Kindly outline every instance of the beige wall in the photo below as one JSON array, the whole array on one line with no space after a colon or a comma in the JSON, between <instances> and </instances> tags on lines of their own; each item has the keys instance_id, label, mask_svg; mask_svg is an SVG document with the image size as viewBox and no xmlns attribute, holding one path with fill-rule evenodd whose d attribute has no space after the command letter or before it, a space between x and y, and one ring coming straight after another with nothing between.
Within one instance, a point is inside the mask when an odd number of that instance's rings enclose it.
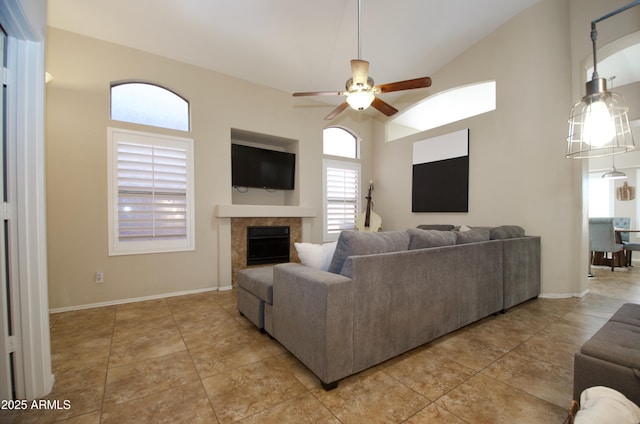
<instances>
[{"instance_id":1,"label":"beige wall","mask_svg":"<svg viewBox=\"0 0 640 424\"><path fill-rule=\"evenodd\" d=\"M47 87L47 210L50 308L54 309L226 286L229 282L218 282L217 220L214 216L214 205L232 203L230 160L230 129L234 128L298 140L298 170L296 192L288 196L288 204L316 208L322 217L321 145L324 117L333 107L297 101L291 95L157 56L50 28L47 41L47 70L55 78ZM192 252L108 257L107 252L107 129L108 125L144 130L148 128L109 121L109 93L110 81L139 79L160 84L186 97L191 102L192 136L195 141L196 231L196 250ZM370 125L366 116L362 124L346 112L341 124L363 134L363 161L371 161ZM321 217L313 221L311 234L305 234L306 241L322 242ZM96 271L104 271L105 283L96 285L93 278ZM364 163L363 176L370 179L371 166Z\"/></svg>"},{"instance_id":2,"label":"beige wall","mask_svg":"<svg viewBox=\"0 0 640 424\"><path fill-rule=\"evenodd\" d=\"M529 233L542 236L542 293L549 296L581 293L586 289L587 257L583 236L582 177L584 163L565 159L567 120L572 104L581 94L573 91L572 77L577 71L576 60L588 54L590 20L600 16L600 11L590 13L580 9L580 19L570 18L570 12L594 2L571 2L563 0L546 0L523 12L433 75L432 93L474 82L495 79L497 83L497 110L492 112L392 142L385 142L383 124L375 128L374 170L379 190L378 212L383 218L386 229L398 229L425 223L443 223L480 225L519 224ZM470 192L468 213L411 213L411 166L412 142L458 130L470 128ZM576 24L580 23L579 35L585 37L587 43L577 43L578 47L571 46L572 33L568 23ZM611 2L605 2L607 10L617 7ZM420 99L406 96L407 104Z\"/></svg>"},{"instance_id":3,"label":"beige wall","mask_svg":"<svg viewBox=\"0 0 640 424\"><path fill-rule=\"evenodd\" d=\"M386 142L380 137L376 140L375 151L377 178L385 182L384 193L394 198L379 210L381 215L395 226L441 223L476 225L518 224L524 227L527 233L542 236L542 292L546 294L571 293L576 291L576 269L571 241L571 224L573 219L571 165L564 157L566 122L571 103L570 56L567 22L569 10L567 2L554 0L540 3L519 15L446 66L433 76L433 91L437 92L468 83L495 79L497 88L497 107L495 111L412 136L403 141ZM470 128L470 189L468 213L428 214L410 212L412 142L464 128ZM396 172L398 162L406 164L402 173ZM393 204L403 204L404 208L394 208Z\"/></svg>"},{"instance_id":4,"label":"beige wall","mask_svg":"<svg viewBox=\"0 0 640 424\"><path fill-rule=\"evenodd\" d=\"M228 283L216 281L218 268L216 204L231 204L229 129L234 128L299 140L298 187L292 198L301 206L316 208L322 217L321 130L327 123L322 119L332 108L281 92L152 55L50 28L47 43L47 69L55 78L47 88L47 190L50 305L52 309L224 286ZM477 225L520 224L530 233L542 236L542 292L548 296L581 293L588 287L582 180L586 172L585 162L565 159L566 120L572 104L579 98L584 81L579 62L589 55L588 29L590 20L624 4L625 0L603 2L596 0L544 0L516 17L433 75L434 86L417 94L408 93L393 103L400 109L431 93L473 82L496 79L498 110L391 143L384 142L384 121L348 112L331 124L344 126L362 135L363 181L375 180L375 205L386 230L403 229L423 223L447 223ZM112 257L107 256L106 129L109 123L109 82L124 79L141 79L162 84L188 98L192 106L192 131L196 152L196 252ZM470 212L451 214L411 214L411 142L470 127ZM601 28L601 39L610 41L631 31L639 20L626 17L620 22ZM322 242L322 223L318 217L305 241ZM100 286L94 282L94 271L104 271L106 282Z\"/></svg>"}]
</instances>

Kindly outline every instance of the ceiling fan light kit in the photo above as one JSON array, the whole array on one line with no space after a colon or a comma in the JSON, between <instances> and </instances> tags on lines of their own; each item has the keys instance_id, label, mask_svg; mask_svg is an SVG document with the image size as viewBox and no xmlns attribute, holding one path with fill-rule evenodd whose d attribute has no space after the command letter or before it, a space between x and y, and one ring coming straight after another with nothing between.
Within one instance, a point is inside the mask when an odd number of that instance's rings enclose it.
<instances>
[{"instance_id":1,"label":"ceiling fan light kit","mask_svg":"<svg viewBox=\"0 0 640 424\"><path fill-rule=\"evenodd\" d=\"M569 134L567 138L566 158L587 158L613 155L627 152L636 148L628 119L628 107L622 95L607 91L606 80L599 77L597 70L597 51L596 44L597 36L596 23L618 14L630 8L640 4L640 0L637 0L591 22L591 35L593 54L593 72L592 79L586 83L586 94L579 103L573 106L569 120Z\"/></svg>"},{"instance_id":2,"label":"ceiling fan light kit","mask_svg":"<svg viewBox=\"0 0 640 424\"><path fill-rule=\"evenodd\" d=\"M347 98L347 103L355 110L364 110L368 108L372 103L375 97L373 93L369 91L354 91L349 94Z\"/></svg>"},{"instance_id":3,"label":"ceiling fan light kit","mask_svg":"<svg viewBox=\"0 0 640 424\"><path fill-rule=\"evenodd\" d=\"M361 111L367 109L370 105L388 117L398 112L398 110L389 104L380 99L377 94L420 88L425 88L431 86L431 78L425 77L374 86L374 81L368 74L369 66L369 62L360 59L361 43L361 24L361 0L358 0L358 59L351 60L352 77L346 81L346 91L322 92L297 92L292 95L296 97L303 96L334 95L346 96L346 100L325 117L325 120L330 120L336 117L349 106L355 110Z\"/></svg>"}]
</instances>

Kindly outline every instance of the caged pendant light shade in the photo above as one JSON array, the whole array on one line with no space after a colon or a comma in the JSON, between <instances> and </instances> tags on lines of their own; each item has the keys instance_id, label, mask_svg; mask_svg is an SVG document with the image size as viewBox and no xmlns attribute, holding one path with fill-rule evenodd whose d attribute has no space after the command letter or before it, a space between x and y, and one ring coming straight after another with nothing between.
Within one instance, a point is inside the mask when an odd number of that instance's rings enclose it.
<instances>
[{"instance_id":1,"label":"caged pendant light shade","mask_svg":"<svg viewBox=\"0 0 640 424\"><path fill-rule=\"evenodd\" d=\"M628 108L622 95L607 91L606 79L598 77L597 68L597 53L596 44L597 36L596 23L601 21L640 4L640 0L636 0L628 5L591 22L591 35L594 63L592 80L586 83L586 94L579 103L573 106L569 120L569 133L567 139L566 158L586 158L613 155L627 152L636 148L628 119Z\"/></svg>"},{"instance_id":2,"label":"caged pendant light shade","mask_svg":"<svg viewBox=\"0 0 640 424\"><path fill-rule=\"evenodd\" d=\"M606 79L598 78L587 83L587 94L580 103L576 104L572 109L569 121L569 135L567 139L567 158L585 158L612 155L633 150L635 146L628 118L628 108L624 99L620 94L606 91ZM596 86L596 89L590 89L590 86Z\"/></svg>"}]
</instances>

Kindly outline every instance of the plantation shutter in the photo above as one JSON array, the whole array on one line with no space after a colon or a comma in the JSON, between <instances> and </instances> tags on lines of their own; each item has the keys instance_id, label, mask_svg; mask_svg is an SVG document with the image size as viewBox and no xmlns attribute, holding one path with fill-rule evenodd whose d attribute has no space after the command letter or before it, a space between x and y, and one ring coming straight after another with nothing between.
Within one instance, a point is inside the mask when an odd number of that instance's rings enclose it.
<instances>
[{"instance_id":1,"label":"plantation shutter","mask_svg":"<svg viewBox=\"0 0 640 424\"><path fill-rule=\"evenodd\" d=\"M354 229L359 212L359 170L354 168L349 168L326 166L326 221L327 233L332 234L336 234L345 229Z\"/></svg>"},{"instance_id":2,"label":"plantation shutter","mask_svg":"<svg viewBox=\"0 0 640 424\"><path fill-rule=\"evenodd\" d=\"M108 128L109 148L108 152L109 210L109 255L120 255L195 250L193 139L112 128Z\"/></svg>"},{"instance_id":3,"label":"plantation shutter","mask_svg":"<svg viewBox=\"0 0 640 424\"><path fill-rule=\"evenodd\" d=\"M183 239L187 238L187 150L153 145L145 145L123 142L118 142L117 149L118 219L118 237L121 242L129 241Z\"/></svg>"}]
</instances>

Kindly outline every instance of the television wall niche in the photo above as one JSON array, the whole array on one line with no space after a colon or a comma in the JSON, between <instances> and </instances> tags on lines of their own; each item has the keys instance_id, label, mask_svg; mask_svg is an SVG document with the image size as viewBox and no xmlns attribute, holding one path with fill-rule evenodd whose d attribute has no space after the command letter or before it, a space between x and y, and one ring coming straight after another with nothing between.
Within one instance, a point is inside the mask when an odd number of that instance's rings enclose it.
<instances>
[{"instance_id":1,"label":"television wall niche","mask_svg":"<svg viewBox=\"0 0 640 424\"><path fill-rule=\"evenodd\" d=\"M469 170L469 128L456 132L415 142L413 148L412 208L412 212L468 212Z\"/></svg>"}]
</instances>

